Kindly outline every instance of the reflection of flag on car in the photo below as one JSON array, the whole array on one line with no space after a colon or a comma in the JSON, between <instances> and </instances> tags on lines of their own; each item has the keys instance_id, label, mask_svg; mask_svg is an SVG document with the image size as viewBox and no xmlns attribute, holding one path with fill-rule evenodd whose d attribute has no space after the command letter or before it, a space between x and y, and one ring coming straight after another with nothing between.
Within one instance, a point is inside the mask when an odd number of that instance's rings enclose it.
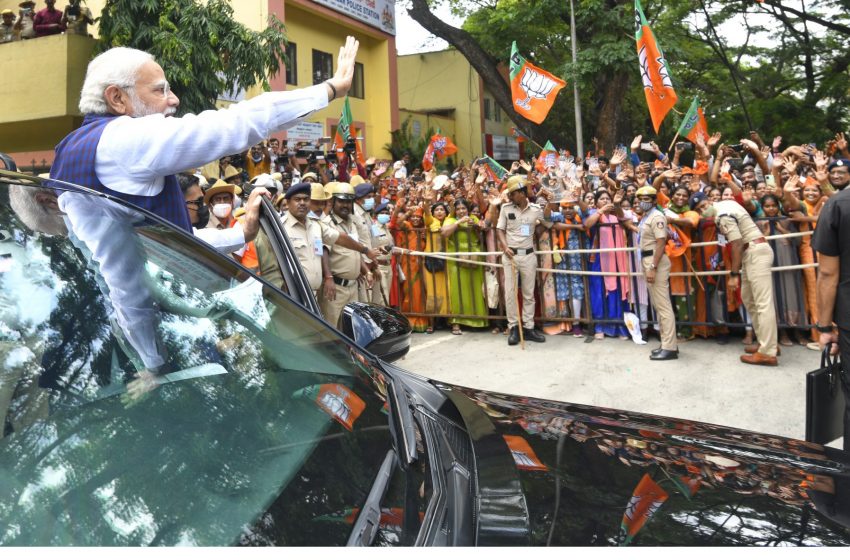
<instances>
[{"instance_id":1,"label":"reflection of flag on car","mask_svg":"<svg viewBox=\"0 0 850 560\"><path fill-rule=\"evenodd\" d=\"M422 166L425 172L433 168L435 159L441 159L457 152L458 149L448 137L438 133L432 136L423 158Z\"/></svg>"},{"instance_id":2,"label":"reflection of flag on car","mask_svg":"<svg viewBox=\"0 0 850 560\"><path fill-rule=\"evenodd\" d=\"M691 142L696 143L699 137L706 141L709 137L706 121L702 109L699 105L699 101L696 96L684 117L678 131L679 136L688 138Z\"/></svg>"},{"instance_id":3,"label":"reflection of flag on car","mask_svg":"<svg viewBox=\"0 0 850 560\"><path fill-rule=\"evenodd\" d=\"M394 508L382 507L379 522L379 526L386 529L388 528L396 532L400 532L404 519L404 509L400 508ZM351 526L355 522L360 512L360 507L347 508L338 513L319 516L313 519L315 521L322 521L341 522ZM421 522L424 518L424 512L417 512Z\"/></svg>"},{"instance_id":4,"label":"reflection of flag on car","mask_svg":"<svg viewBox=\"0 0 850 560\"><path fill-rule=\"evenodd\" d=\"M636 487L623 515L619 540L622 547L629 544L646 523L669 497L667 492L662 489L649 475L645 474Z\"/></svg>"},{"instance_id":5,"label":"reflection of flag on car","mask_svg":"<svg viewBox=\"0 0 850 560\"><path fill-rule=\"evenodd\" d=\"M490 180L495 182L503 179L509 172L497 162L488 156L485 156L479 160L482 166L487 173Z\"/></svg>"},{"instance_id":6,"label":"reflection of flag on car","mask_svg":"<svg viewBox=\"0 0 850 560\"><path fill-rule=\"evenodd\" d=\"M353 431L353 425L365 409L365 402L346 386L339 384L321 384L308 386L296 392L294 396L310 398L316 403L318 407L349 430Z\"/></svg>"},{"instance_id":7,"label":"reflection of flag on car","mask_svg":"<svg viewBox=\"0 0 850 560\"><path fill-rule=\"evenodd\" d=\"M521 470L536 470L545 471L549 469L540 461L533 450L525 439L520 436L515 436L503 435L504 439L507 443L517 467Z\"/></svg>"},{"instance_id":8,"label":"reflection of flag on car","mask_svg":"<svg viewBox=\"0 0 850 560\"><path fill-rule=\"evenodd\" d=\"M635 19L636 29L635 36L644 91L654 128L657 134L662 122L670 110L677 103L677 95L674 89L668 66L663 54L645 17L639 0L635 0Z\"/></svg>"},{"instance_id":9,"label":"reflection of flag on car","mask_svg":"<svg viewBox=\"0 0 850 560\"><path fill-rule=\"evenodd\" d=\"M511 91L514 109L521 115L529 120L538 124L544 120L552 106L558 93L567 83L546 71L531 64L520 54L515 41L513 41L510 62Z\"/></svg>"},{"instance_id":10,"label":"reflection of flag on car","mask_svg":"<svg viewBox=\"0 0 850 560\"><path fill-rule=\"evenodd\" d=\"M555 167L557 160L557 151L550 141L547 142L537 159L536 166L537 171L544 173L550 167Z\"/></svg>"}]
</instances>

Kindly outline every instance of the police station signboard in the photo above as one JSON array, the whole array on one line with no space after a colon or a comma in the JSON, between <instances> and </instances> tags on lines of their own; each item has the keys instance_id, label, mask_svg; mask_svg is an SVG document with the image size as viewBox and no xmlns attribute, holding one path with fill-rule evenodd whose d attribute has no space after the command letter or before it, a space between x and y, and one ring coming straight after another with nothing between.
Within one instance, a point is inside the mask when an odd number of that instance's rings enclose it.
<instances>
[{"instance_id":1,"label":"police station signboard","mask_svg":"<svg viewBox=\"0 0 850 560\"><path fill-rule=\"evenodd\" d=\"M312 0L316 3L320 4L358 20L391 35L395 35L395 0Z\"/></svg>"}]
</instances>

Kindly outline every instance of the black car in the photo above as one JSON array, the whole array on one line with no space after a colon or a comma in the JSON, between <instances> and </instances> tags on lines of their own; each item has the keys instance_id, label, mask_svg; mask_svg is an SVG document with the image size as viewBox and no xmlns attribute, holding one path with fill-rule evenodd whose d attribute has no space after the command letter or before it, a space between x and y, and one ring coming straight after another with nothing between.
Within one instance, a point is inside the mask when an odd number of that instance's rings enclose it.
<instances>
[{"instance_id":1,"label":"black car","mask_svg":"<svg viewBox=\"0 0 850 560\"><path fill-rule=\"evenodd\" d=\"M0 451L0 545L58 545L842 545L850 544L847 454L801 441L681 420L494 393L440 383L407 372L388 362L408 351L410 329L405 319L392 310L359 304L348 306L337 330L322 320L287 240L269 207L261 228L273 243L286 285L275 288L193 236L121 201L66 185L0 172L0 415L4 420Z\"/></svg>"}]
</instances>

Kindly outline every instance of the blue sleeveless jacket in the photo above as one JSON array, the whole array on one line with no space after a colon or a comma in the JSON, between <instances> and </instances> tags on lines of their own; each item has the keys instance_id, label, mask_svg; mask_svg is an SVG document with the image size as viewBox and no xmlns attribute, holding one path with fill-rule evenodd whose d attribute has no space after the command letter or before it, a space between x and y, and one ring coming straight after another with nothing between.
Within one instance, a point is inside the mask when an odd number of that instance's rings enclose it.
<instances>
[{"instance_id":1,"label":"blue sleeveless jacket","mask_svg":"<svg viewBox=\"0 0 850 560\"><path fill-rule=\"evenodd\" d=\"M98 180L95 171L95 159L97 148L104 128L116 115L86 115L82 125L67 136L55 148L55 159L50 172L51 178L77 184L124 200L149 211L185 230L192 234L192 227L182 192L174 175L165 176L164 187L159 194L152 196L133 195L119 192L109 189Z\"/></svg>"}]
</instances>

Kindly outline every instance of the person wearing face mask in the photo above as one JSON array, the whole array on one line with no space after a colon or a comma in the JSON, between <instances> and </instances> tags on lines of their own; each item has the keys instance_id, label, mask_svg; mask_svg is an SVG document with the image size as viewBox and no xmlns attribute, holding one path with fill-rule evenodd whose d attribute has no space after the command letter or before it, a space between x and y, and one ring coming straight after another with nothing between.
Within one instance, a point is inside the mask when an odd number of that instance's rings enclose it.
<instances>
[{"instance_id":1,"label":"person wearing face mask","mask_svg":"<svg viewBox=\"0 0 850 560\"><path fill-rule=\"evenodd\" d=\"M392 278L391 257L391 250L394 244L392 235L389 229L389 223L391 219L390 209L388 203L383 202L372 209L376 220L371 226L372 247L382 252L375 261L377 265L376 276L371 295L371 302L380 305L389 306L389 301Z\"/></svg>"},{"instance_id":2,"label":"person wearing face mask","mask_svg":"<svg viewBox=\"0 0 850 560\"><path fill-rule=\"evenodd\" d=\"M269 152L264 143L262 142L251 147L251 148L244 159L249 181L261 174L271 174L271 157Z\"/></svg>"},{"instance_id":3,"label":"person wearing face mask","mask_svg":"<svg viewBox=\"0 0 850 560\"><path fill-rule=\"evenodd\" d=\"M657 191L653 187L645 186L636 190L636 199L643 215L638 225L639 245L640 255L651 303L654 309L660 326L661 346L651 352L650 360L671 360L678 359L678 350L676 336L676 319L669 294L669 283L671 264L665 250L667 242L667 218L658 208L656 204Z\"/></svg>"},{"instance_id":4,"label":"person wearing face mask","mask_svg":"<svg viewBox=\"0 0 850 560\"><path fill-rule=\"evenodd\" d=\"M235 200L241 192L240 188L223 180L218 180L206 192L203 198L204 202L210 209L211 214L206 227L209 228L223 230L231 227L234 220L233 214Z\"/></svg>"},{"instance_id":5,"label":"person wearing face mask","mask_svg":"<svg viewBox=\"0 0 850 560\"><path fill-rule=\"evenodd\" d=\"M359 238L366 245L370 247L375 246L372 236L372 223L371 211L375 206L375 189L372 184L364 181L358 174L351 178L351 185L355 191L355 197L352 217L358 232ZM377 270L377 264L368 259L364 259L369 271L366 276L358 281L358 297L357 301L366 302L372 301L371 291L373 283L374 274Z\"/></svg>"}]
</instances>

